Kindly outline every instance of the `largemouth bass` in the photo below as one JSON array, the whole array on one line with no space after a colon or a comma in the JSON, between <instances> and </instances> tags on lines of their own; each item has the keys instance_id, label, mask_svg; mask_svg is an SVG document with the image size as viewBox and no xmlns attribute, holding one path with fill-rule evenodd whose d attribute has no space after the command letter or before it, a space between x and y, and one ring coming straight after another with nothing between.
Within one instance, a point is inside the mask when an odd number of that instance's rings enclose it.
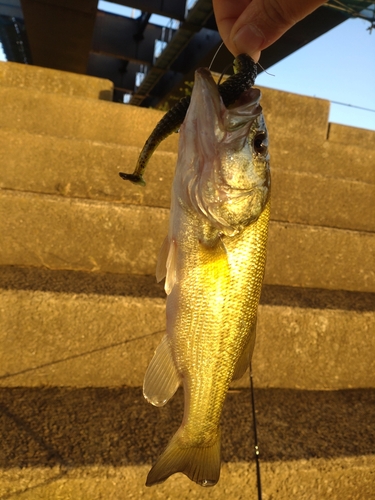
<instances>
[{"instance_id":1,"label":"largemouth bass","mask_svg":"<svg viewBox=\"0 0 375 500\"><path fill-rule=\"evenodd\" d=\"M201 486L211 486L217 483L220 473L220 417L230 381L242 376L249 365L254 345L257 313L266 259L266 246L270 208L270 180L267 132L260 104L260 90L252 88L243 90L234 103L226 108L208 68L201 68L196 71L194 87L185 119L180 129L178 160L173 184L169 231L160 252L157 269L157 280L165 279L167 298L167 331L146 372L143 391L146 399L155 406L163 406L173 396L179 385L183 385L185 401L183 423L148 474L146 485L150 486L162 482L175 472L182 472Z\"/></svg>"}]
</instances>

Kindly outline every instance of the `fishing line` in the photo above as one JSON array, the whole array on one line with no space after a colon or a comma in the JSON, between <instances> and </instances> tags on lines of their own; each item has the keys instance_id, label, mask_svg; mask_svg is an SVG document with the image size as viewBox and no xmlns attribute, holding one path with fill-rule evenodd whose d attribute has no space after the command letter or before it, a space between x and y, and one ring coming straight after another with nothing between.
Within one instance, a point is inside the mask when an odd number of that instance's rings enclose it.
<instances>
[{"instance_id":1,"label":"fishing line","mask_svg":"<svg viewBox=\"0 0 375 500\"><path fill-rule=\"evenodd\" d=\"M275 75L270 73L271 72L268 72L258 61L257 64L267 75L275 77Z\"/></svg>"},{"instance_id":2,"label":"fishing line","mask_svg":"<svg viewBox=\"0 0 375 500\"><path fill-rule=\"evenodd\" d=\"M213 63L217 56L221 48L223 47L224 43L225 42L221 42L220 46L219 46L214 55L212 59L208 69L211 71L211 70ZM222 79L225 73L230 66L231 68L232 63L231 63L227 65L222 72L219 78L217 85L220 85Z\"/></svg>"},{"instance_id":3,"label":"fishing line","mask_svg":"<svg viewBox=\"0 0 375 500\"><path fill-rule=\"evenodd\" d=\"M258 500L262 500L261 478L260 463L260 454L258 442L256 416L255 403L254 388L253 379L252 364L250 360L250 380L251 398L253 421L254 448L255 459L256 465L257 486L258 496Z\"/></svg>"},{"instance_id":4,"label":"fishing line","mask_svg":"<svg viewBox=\"0 0 375 500\"><path fill-rule=\"evenodd\" d=\"M354 108L371 112L375 112L375 109L368 108L355 105L347 103L344 103L336 101L330 100L331 103L345 106Z\"/></svg>"},{"instance_id":5,"label":"fishing line","mask_svg":"<svg viewBox=\"0 0 375 500\"><path fill-rule=\"evenodd\" d=\"M225 42L221 42L220 46L219 46L214 55L212 59L208 69L211 71L211 68L214 61L218 54L224 43Z\"/></svg>"},{"instance_id":6,"label":"fishing line","mask_svg":"<svg viewBox=\"0 0 375 500\"><path fill-rule=\"evenodd\" d=\"M227 70L231 67L232 67L232 63L229 63L224 69L221 74L219 78L217 86L218 85L220 85L221 81L225 74Z\"/></svg>"}]
</instances>

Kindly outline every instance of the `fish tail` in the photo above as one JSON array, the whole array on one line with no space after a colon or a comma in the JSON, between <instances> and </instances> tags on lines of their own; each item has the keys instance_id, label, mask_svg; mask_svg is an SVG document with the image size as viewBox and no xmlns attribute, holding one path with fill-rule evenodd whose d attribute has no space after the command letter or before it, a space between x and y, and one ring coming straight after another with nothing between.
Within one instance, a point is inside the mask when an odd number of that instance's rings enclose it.
<instances>
[{"instance_id":1,"label":"fish tail","mask_svg":"<svg viewBox=\"0 0 375 500\"><path fill-rule=\"evenodd\" d=\"M181 428L173 437L165 450L150 471L147 478L146 486L151 486L163 482L170 476L175 473L180 472L186 475L193 481L202 486L213 486L218 482L220 474L221 456L220 458L221 438L219 431L217 437L214 443L207 446L188 446L181 441Z\"/></svg>"}]
</instances>

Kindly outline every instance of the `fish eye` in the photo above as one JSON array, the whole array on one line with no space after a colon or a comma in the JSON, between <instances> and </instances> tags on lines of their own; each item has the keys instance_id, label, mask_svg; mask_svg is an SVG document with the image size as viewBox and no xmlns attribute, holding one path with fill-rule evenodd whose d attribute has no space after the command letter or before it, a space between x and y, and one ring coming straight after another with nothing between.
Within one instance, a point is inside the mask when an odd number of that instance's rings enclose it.
<instances>
[{"instance_id":1,"label":"fish eye","mask_svg":"<svg viewBox=\"0 0 375 500\"><path fill-rule=\"evenodd\" d=\"M262 154L266 153L267 149L267 138L265 133L263 132L259 132L255 135L254 139L253 144L254 149L257 154Z\"/></svg>"}]
</instances>

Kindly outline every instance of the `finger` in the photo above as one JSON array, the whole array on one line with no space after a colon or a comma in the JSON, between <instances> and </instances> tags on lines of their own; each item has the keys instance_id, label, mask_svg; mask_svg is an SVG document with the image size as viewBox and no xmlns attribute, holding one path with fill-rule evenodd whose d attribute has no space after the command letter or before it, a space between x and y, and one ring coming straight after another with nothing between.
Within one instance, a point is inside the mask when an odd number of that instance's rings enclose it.
<instances>
[{"instance_id":1,"label":"finger","mask_svg":"<svg viewBox=\"0 0 375 500\"><path fill-rule=\"evenodd\" d=\"M289 28L312 12L321 5L326 2L323 0L306 0L302 2L297 0L253 0L242 13L232 27L229 37L231 47L234 46L234 55L245 52L252 56L255 60L259 59L260 51L269 46L282 36Z\"/></svg>"},{"instance_id":2,"label":"finger","mask_svg":"<svg viewBox=\"0 0 375 500\"><path fill-rule=\"evenodd\" d=\"M234 25L244 11L248 6L251 0L212 0L216 21L220 35L224 43L233 54L237 49L230 38L231 31Z\"/></svg>"}]
</instances>

